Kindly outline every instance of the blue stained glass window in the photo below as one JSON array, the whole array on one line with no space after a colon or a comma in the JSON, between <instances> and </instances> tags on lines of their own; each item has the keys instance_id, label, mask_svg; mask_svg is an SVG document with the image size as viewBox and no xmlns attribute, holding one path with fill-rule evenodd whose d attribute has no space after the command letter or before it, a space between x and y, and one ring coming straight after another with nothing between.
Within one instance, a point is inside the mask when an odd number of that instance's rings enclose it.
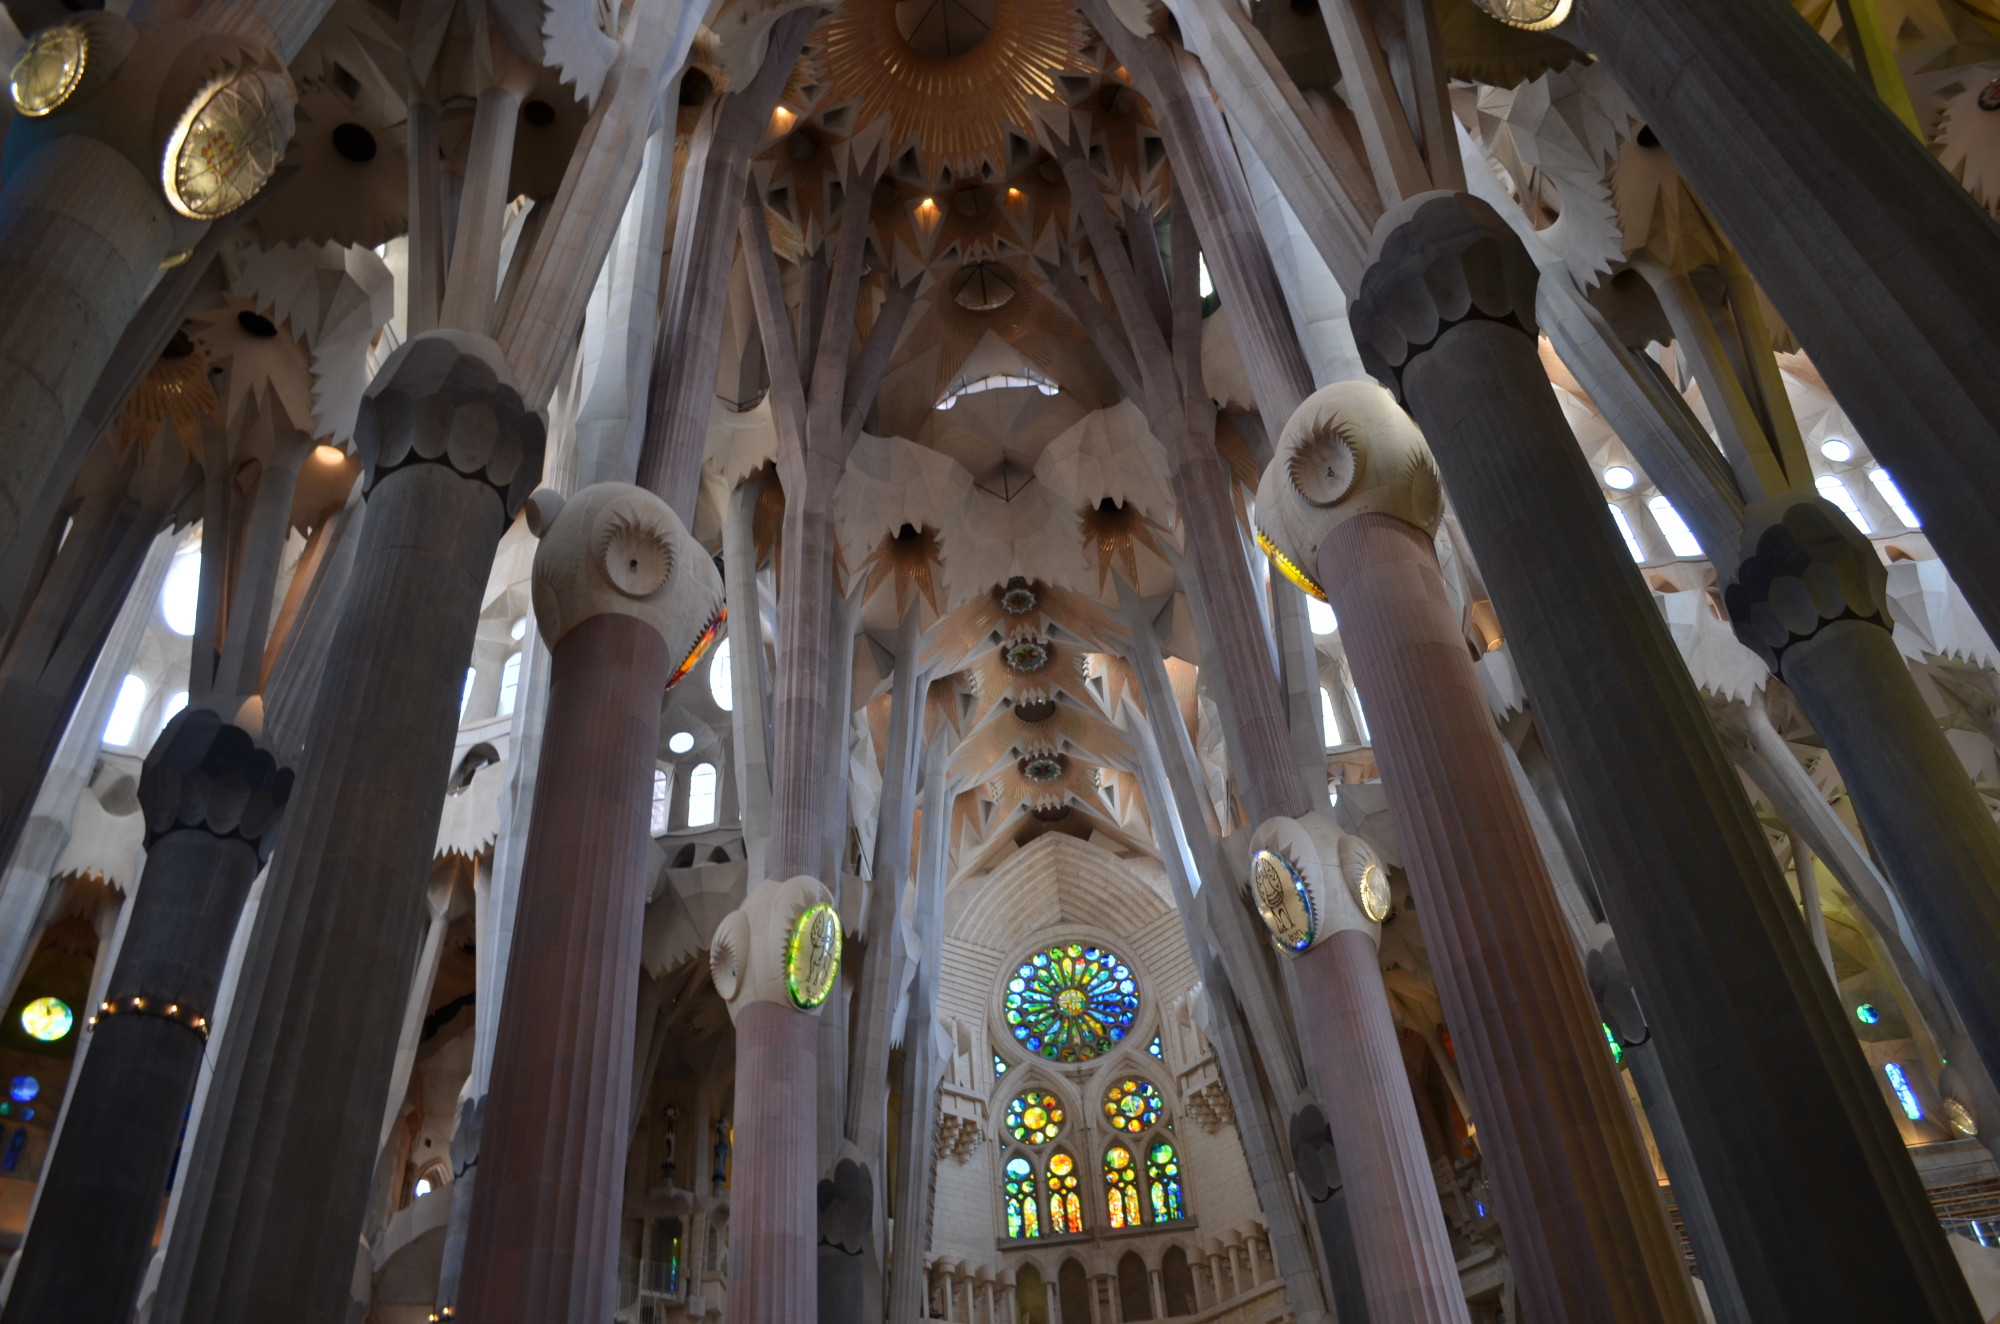
<instances>
[{"instance_id":1,"label":"blue stained glass window","mask_svg":"<svg viewBox=\"0 0 2000 1324\"><path fill-rule=\"evenodd\" d=\"M3 1154L0 1154L0 1170L11 1172L17 1169L27 1142L28 1134L24 1126L16 1129L7 1144Z\"/></svg>"},{"instance_id":2,"label":"blue stained glass window","mask_svg":"<svg viewBox=\"0 0 2000 1324\"><path fill-rule=\"evenodd\" d=\"M1148 1046L1148 1052L1156 1058L1163 1060L1162 1042L1160 1036L1155 1035Z\"/></svg>"},{"instance_id":3,"label":"blue stained glass window","mask_svg":"<svg viewBox=\"0 0 2000 1324\"><path fill-rule=\"evenodd\" d=\"M996 1078L1005 1074L1008 1069L1008 1065L997 1053L993 1055L993 1066L994 1074Z\"/></svg>"},{"instance_id":4,"label":"blue stained glass window","mask_svg":"<svg viewBox=\"0 0 2000 1324\"><path fill-rule=\"evenodd\" d=\"M1100 1055L1121 1041L1134 1024L1139 1002L1135 977L1122 960L1108 949L1072 942L1039 952L1022 964L1008 984L1004 999L1005 1018L1016 1038L1027 1050L1060 1062L1082 1062Z\"/></svg>"},{"instance_id":5,"label":"blue stained glass window","mask_svg":"<svg viewBox=\"0 0 2000 1324\"><path fill-rule=\"evenodd\" d=\"M1870 1003L1862 1003L1856 1007L1856 1017L1862 1023L1871 1025L1879 1023L1881 1019L1881 1014L1878 1008Z\"/></svg>"},{"instance_id":6,"label":"blue stained glass window","mask_svg":"<svg viewBox=\"0 0 2000 1324\"><path fill-rule=\"evenodd\" d=\"M1152 1145L1148 1152L1147 1172L1152 1206L1152 1221L1157 1222L1179 1220L1185 1217L1177 1151L1171 1143L1161 1141Z\"/></svg>"},{"instance_id":7,"label":"blue stained glass window","mask_svg":"<svg viewBox=\"0 0 2000 1324\"><path fill-rule=\"evenodd\" d=\"M1907 1118L1913 1121L1922 1120L1924 1116L1923 1110L1912 1088L1906 1073L1901 1065L1893 1061L1885 1064L1884 1071L1897 1098Z\"/></svg>"},{"instance_id":8,"label":"blue stained glass window","mask_svg":"<svg viewBox=\"0 0 2000 1324\"><path fill-rule=\"evenodd\" d=\"M1006 1204L1007 1235L1014 1239L1039 1237L1041 1233L1038 1192L1038 1185L1033 1167L1026 1158L1016 1156L1009 1159L1004 1168L1004 1193Z\"/></svg>"},{"instance_id":9,"label":"blue stained glass window","mask_svg":"<svg viewBox=\"0 0 2000 1324\"><path fill-rule=\"evenodd\" d=\"M34 1075L18 1075L11 1080L8 1093L12 1100L25 1103L34 1100L40 1092L40 1082Z\"/></svg>"},{"instance_id":10,"label":"blue stained glass window","mask_svg":"<svg viewBox=\"0 0 2000 1324\"><path fill-rule=\"evenodd\" d=\"M1613 1030L1608 1023L1603 1023L1603 1029L1615 1064L1622 1065L1623 1051L1623 1046Z\"/></svg>"}]
</instances>

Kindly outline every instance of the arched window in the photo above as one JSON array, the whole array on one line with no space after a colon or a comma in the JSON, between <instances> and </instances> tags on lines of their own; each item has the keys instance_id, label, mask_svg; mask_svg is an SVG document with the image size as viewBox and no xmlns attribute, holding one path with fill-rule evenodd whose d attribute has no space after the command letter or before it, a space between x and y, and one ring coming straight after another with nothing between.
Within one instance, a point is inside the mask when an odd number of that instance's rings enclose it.
<instances>
[{"instance_id":1,"label":"arched window","mask_svg":"<svg viewBox=\"0 0 2000 1324\"><path fill-rule=\"evenodd\" d=\"M1032 1164L1024 1157L1017 1155L1008 1160L1004 1168L1004 1197L1006 1205L1007 1236L1014 1239L1033 1238L1042 1235L1039 1213L1038 1183Z\"/></svg>"},{"instance_id":2,"label":"arched window","mask_svg":"<svg viewBox=\"0 0 2000 1324\"><path fill-rule=\"evenodd\" d=\"M733 680L732 641L725 637L715 649L709 671L709 685L713 701L718 708L725 712L733 710Z\"/></svg>"},{"instance_id":3,"label":"arched window","mask_svg":"<svg viewBox=\"0 0 2000 1324\"><path fill-rule=\"evenodd\" d=\"M186 707L189 697L188 691L180 691L173 694L163 703L159 719L159 727L163 730L166 725Z\"/></svg>"},{"instance_id":4,"label":"arched window","mask_svg":"<svg viewBox=\"0 0 2000 1324\"><path fill-rule=\"evenodd\" d=\"M1314 635L1327 635L1336 632L1338 628L1337 617L1330 604L1322 600L1307 596L1307 614L1309 627Z\"/></svg>"},{"instance_id":5,"label":"arched window","mask_svg":"<svg viewBox=\"0 0 2000 1324\"><path fill-rule=\"evenodd\" d=\"M1607 506L1615 525L1635 563L1643 563L1646 559L1644 551L1637 539L1624 510L1616 502L1608 502Z\"/></svg>"},{"instance_id":6,"label":"arched window","mask_svg":"<svg viewBox=\"0 0 2000 1324\"><path fill-rule=\"evenodd\" d=\"M199 600L201 558L198 546L175 553L161 590L160 605L163 619L175 634L185 637L192 636L196 628Z\"/></svg>"},{"instance_id":7,"label":"arched window","mask_svg":"<svg viewBox=\"0 0 2000 1324\"><path fill-rule=\"evenodd\" d=\"M1171 1142L1157 1141L1148 1150L1147 1174L1154 1222L1176 1221L1185 1217L1183 1194L1177 1152Z\"/></svg>"},{"instance_id":8,"label":"arched window","mask_svg":"<svg viewBox=\"0 0 2000 1324\"><path fill-rule=\"evenodd\" d=\"M1107 1212L1109 1224L1113 1229L1136 1227L1142 1223L1136 1169L1132 1153L1124 1145L1114 1145L1105 1152L1103 1171L1107 1194Z\"/></svg>"},{"instance_id":9,"label":"arched window","mask_svg":"<svg viewBox=\"0 0 2000 1324\"><path fill-rule=\"evenodd\" d=\"M503 664L497 711L498 716L512 715L516 706L522 658L522 654L517 652L510 655Z\"/></svg>"},{"instance_id":10,"label":"arched window","mask_svg":"<svg viewBox=\"0 0 2000 1324\"><path fill-rule=\"evenodd\" d=\"M1702 549L1689 527L1664 495L1656 495L1648 500L1647 505L1674 555L1678 557L1698 557L1702 555Z\"/></svg>"},{"instance_id":11,"label":"arched window","mask_svg":"<svg viewBox=\"0 0 2000 1324\"><path fill-rule=\"evenodd\" d=\"M1150 1321L1154 1319L1147 1271L1144 1262L1136 1252L1128 1251L1119 1259L1116 1278L1121 1321Z\"/></svg>"},{"instance_id":12,"label":"arched window","mask_svg":"<svg viewBox=\"0 0 2000 1324\"><path fill-rule=\"evenodd\" d=\"M1865 514L1860 508L1853 495L1843 480L1833 475L1821 475L1815 480L1815 485L1821 496L1845 513L1863 535L1872 533L1872 528Z\"/></svg>"},{"instance_id":13,"label":"arched window","mask_svg":"<svg viewBox=\"0 0 2000 1324\"><path fill-rule=\"evenodd\" d=\"M148 693L147 685L135 675L127 675L121 682L114 703L103 732L103 740L105 744L123 747L133 744Z\"/></svg>"},{"instance_id":14,"label":"arched window","mask_svg":"<svg viewBox=\"0 0 2000 1324\"><path fill-rule=\"evenodd\" d=\"M1052 1234L1080 1233L1084 1230L1078 1172L1073 1158L1069 1153L1059 1150L1050 1157L1048 1164L1050 1229Z\"/></svg>"},{"instance_id":15,"label":"arched window","mask_svg":"<svg viewBox=\"0 0 2000 1324\"><path fill-rule=\"evenodd\" d=\"M1345 744L1338 715L1329 690L1323 685L1320 690L1321 702L1321 713L1324 745L1329 748Z\"/></svg>"},{"instance_id":16,"label":"arched window","mask_svg":"<svg viewBox=\"0 0 2000 1324\"><path fill-rule=\"evenodd\" d=\"M466 673L462 690L461 705L459 717L462 724L465 719L470 698L473 692L477 677L477 668L468 668Z\"/></svg>"},{"instance_id":17,"label":"arched window","mask_svg":"<svg viewBox=\"0 0 2000 1324\"><path fill-rule=\"evenodd\" d=\"M1162 1258L1161 1273L1165 1312L1168 1318L1194 1315L1198 1309L1193 1277L1186 1253L1181 1247L1169 1247Z\"/></svg>"},{"instance_id":18,"label":"arched window","mask_svg":"<svg viewBox=\"0 0 2000 1324\"><path fill-rule=\"evenodd\" d=\"M1921 521L1887 471L1879 467L1871 466L1867 472L1870 481L1885 502L1902 522L1910 529L1921 529Z\"/></svg>"},{"instance_id":19,"label":"arched window","mask_svg":"<svg viewBox=\"0 0 2000 1324\"><path fill-rule=\"evenodd\" d=\"M687 826L702 827L712 825L717 819L717 772L714 764L704 762L696 766L689 775Z\"/></svg>"},{"instance_id":20,"label":"arched window","mask_svg":"<svg viewBox=\"0 0 2000 1324\"><path fill-rule=\"evenodd\" d=\"M656 768L653 777L649 830L651 835L659 836L668 830L671 799L671 779L664 769Z\"/></svg>"},{"instance_id":21,"label":"arched window","mask_svg":"<svg viewBox=\"0 0 2000 1324\"><path fill-rule=\"evenodd\" d=\"M25 1127L18 1127L8 1140L4 1153L0 1155L0 1170L12 1172L17 1170L27 1142L28 1134Z\"/></svg>"}]
</instances>

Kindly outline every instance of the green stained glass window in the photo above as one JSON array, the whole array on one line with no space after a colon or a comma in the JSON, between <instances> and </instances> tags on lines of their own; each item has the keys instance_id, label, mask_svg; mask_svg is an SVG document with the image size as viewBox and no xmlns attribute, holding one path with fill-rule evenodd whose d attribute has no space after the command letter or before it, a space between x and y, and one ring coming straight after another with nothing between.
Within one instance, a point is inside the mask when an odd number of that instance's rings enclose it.
<instances>
[{"instance_id":1,"label":"green stained glass window","mask_svg":"<svg viewBox=\"0 0 2000 1324\"><path fill-rule=\"evenodd\" d=\"M1060 1131L1064 1118L1064 1111L1055 1097L1046 1091L1032 1090L1013 1099L1006 1110L1005 1125L1014 1138L1028 1144L1040 1145L1054 1139Z\"/></svg>"},{"instance_id":2,"label":"green stained glass window","mask_svg":"<svg viewBox=\"0 0 2000 1324\"><path fill-rule=\"evenodd\" d=\"M1112 1127L1134 1134L1139 1134L1155 1125L1163 1112L1163 1101L1157 1089L1148 1082L1135 1078L1126 1078L1117 1082L1106 1092L1103 1109Z\"/></svg>"},{"instance_id":3,"label":"green stained glass window","mask_svg":"<svg viewBox=\"0 0 2000 1324\"><path fill-rule=\"evenodd\" d=\"M1079 1176L1073 1156L1058 1150L1050 1157L1048 1165L1049 1195L1049 1226L1052 1234L1079 1233L1083 1231L1082 1203L1079 1188Z\"/></svg>"},{"instance_id":4,"label":"green stained glass window","mask_svg":"<svg viewBox=\"0 0 2000 1324\"><path fill-rule=\"evenodd\" d=\"M1140 1226L1141 1212L1135 1164L1132 1153L1122 1145L1115 1145L1106 1151L1104 1162L1104 1176L1107 1194L1107 1211L1110 1226L1115 1229Z\"/></svg>"},{"instance_id":5,"label":"green stained glass window","mask_svg":"<svg viewBox=\"0 0 2000 1324\"><path fill-rule=\"evenodd\" d=\"M1163 1141L1153 1144L1148 1152L1147 1174L1150 1190L1153 1222L1180 1220L1185 1217L1182 1186L1177 1153L1173 1144Z\"/></svg>"},{"instance_id":6,"label":"green stained glass window","mask_svg":"<svg viewBox=\"0 0 2000 1324\"><path fill-rule=\"evenodd\" d=\"M1063 1062L1081 1062L1097 1057L1121 1041L1133 1026L1139 1003L1136 981L1130 970L1114 952L1098 947L1073 942L1041 951L1022 964L1008 984L1004 1000L1005 1019L1021 1045L1046 1058Z\"/></svg>"},{"instance_id":7,"label":"green stained glass window","mask_svg":"<svg viewBox=\"0 0 2000 1324\"><path fill-rule=\"evenodd\" d=\"M1033 1167L1025 1157L1015 1156L1007 1161L1004 1168L1004 1191L1008 1236L1013 1239L1032 1238L1042 1236L1039 1212L1038 1184Z\"/></svg>"}]
</instances>

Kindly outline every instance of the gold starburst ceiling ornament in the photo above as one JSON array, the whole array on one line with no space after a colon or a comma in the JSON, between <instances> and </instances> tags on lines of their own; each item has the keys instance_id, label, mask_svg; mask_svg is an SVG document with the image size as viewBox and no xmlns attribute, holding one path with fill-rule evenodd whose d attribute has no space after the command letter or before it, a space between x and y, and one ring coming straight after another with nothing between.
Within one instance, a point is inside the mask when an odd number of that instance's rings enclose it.
<instances>
[{"instance_id":1,"label":"gold starburst ceiling ornament","mask_svg":"<svg viewBox=\"0 0 2000 1324\"><path fill-rule=\"evenodd\" d=\"M176 332L162 355L136 387L118 422L117 443L122 450L149 445L162 428L169 430L190 460L198 460L201 454L201 425L204 420L220 423L219 403L208 378L209 361L184 332Z\"/></svg>"},{"instance_id":2,"label":"gold starburst ceiling ornament","mask_svg":"<svg viewBox=\"0 0 2000 1324\"><path fill-rule=\"evenodd\" d=\"M961 177L988 162L1004 162L1006 128L1030 125L1030 102L1055 97L1054 73L1078 67L1087 29L1068 0L993 0L991 22L982 40L955 54L934 55L920 52L898 27L895 0L849 0L821 28L818 37L829 87L827 102L860 100L859 124L887 118L893 150L899 153L914 143L931 171L945 166ZM925 35L921 14L911 35Z\"/></svg>"},{"instance_id":3,"label":"gold starburst ceiling ornament","mask_svg":"<svg viewBox=\"0 0 2000 1324\"><path fill-rule=\"evenodd\" d=\"M1165 562L1170 558L1155 534L1165 531L1132 504L1120 504L1107 498L1081 512L1081 522L1086 552L1096 550L1100 593L1104 592L1114 563L1122 568L1126 579L1136 587L1139 582L1137 550L1141 545Z\"/></svg>"},{"instance_id":4,"label":"gold starburst ceiling ornament","mask_svg":"<svg viewBox=\"0 0 2000 1324\"><path fill-rule=\"evenodd\" d=\"M942 556L936 530L928 526L918 529L906 524L903 532L886 535L855 571L865 576L864 598L871 597L886 581L894 581L896 610L899 620L906 611L913 592L920 595L934 617L940 611L935 588L935 574L942 566Z\"/></svg>"}]
</instances>

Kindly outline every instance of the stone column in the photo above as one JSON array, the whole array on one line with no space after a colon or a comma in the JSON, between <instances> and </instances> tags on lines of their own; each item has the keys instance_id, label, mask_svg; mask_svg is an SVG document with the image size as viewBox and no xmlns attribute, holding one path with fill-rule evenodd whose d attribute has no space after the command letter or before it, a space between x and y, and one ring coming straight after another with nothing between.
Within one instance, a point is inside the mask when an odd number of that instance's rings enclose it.
<instances>
[{"instance_id":1,"label":"stone column","mask_svg":"<svg viewBox=\"0 0 2000 1324\"><path fill-rule=\"evenodd\" d=\"M176 214L160 183L165 132L214 78L252 78L266 95L275 147L261 170L268 176L291 133L292 91L280 59L250 42L183 23L140 29L110 13L91 13L37 34L38 42L80 39L82 68L73 92L42 116L13 115L0 164L0 282L12 310L33 309L33 316L11 316L0 328L0 548L11 544L21 526L22 509L38 495L112 350L171 252L196 242L202 227Z\"/></svg>"},{"instance_id":2,"label":"stone column","mask_svg":"<svg viewBox=\"0 0 2000 1324\"><path fill-rule=\"evenodd\" d=\"M1659 1046L1662 1066L1753 1316L1760 1320L1971 1319L1967 1290L1814 956L1785 883L1660 617L1621 543L1540 364L1534 332L1535 268L1519 241L1490 206L1461 194L1414 197L1385 215L1351 316L1369 370L1408 401L1460 503L1458 513L1495 603Z\"/></svg>"},{"instance_id":3,"label":"stone column","mask_svg":"<svg viewBox=\"0 0 2000 1324\"><path fill-rule=\"evenodd\" d=\"M1989 545L2000 510L2000 351L2000 228L1829 45L1781 0L1695 0L1667 5L1644 0L1582 0L1560 30L1604 61L1800 341L1848 414L1925 519L1925 529L1989 631L2000 638L2000 567Z\"/></svg>"},{"instance_id":4,"label":"stone column","mask_svg":"<svg viewBox=\"0 0 2000 1324\"><path fill-rule=\"evenodd\" d=\"M710 950L711 976L728 1005L737 1034L734 1172L731 1185L730 1324L800 1324L817 1316L816 1268L818 1235L814 1174L819 1170L813 1097L817 1071L817 1010L837 983L842 930L826 887L801 874L786 881L766 880L752 885L742 907L722 920Z\"/></svg>"},{"instance_id":5,"label":"stone column","mask_svg":"<svg viewBox=\"0 0 2000 1324\"><path fill-rule=\"evenodd\" d=\"M1889 873L1909 921L1982 1062L2000 1063L2000 831L1913 682L1891 635L1884 567L1872 544L1843 515L1818 497L1794 492L1755 502L1746 508L1741 563L1725 597L1740 640L1759 654L1792 691L1834 755L1868 839Z\"/></svg>"},{"instance_id":6,"label":"stone column","mask_svg":"<svg viewBox=\"0 0 2000 1324\"><path fill-rule=\"evenodd\" d=\"M32 1223L1 1322L128 1317L152 1255L153 1234L188 1104L194 1092L238 911L268 848L291 790L292 778L258 742L262 703L253 699L228 716L207 706L187 709L172 721L148 754L138 792L145 817L147 858L109 983L92 1019L91 1042L66 1100L66 1117L42 1181Z\"/></svg>"},{"instance_id":7,"label":"stone column","mask_svg":"<svg viewBox=\"0 0 2000 1324\"><path fill-rule=\"evenodd\" d=\"M237 998L240 1013L220 1051L207 1120L182 1176L188 1182L153 1318L187 1324L243 1324L274 1318L344 1324L386 1086L418 943L432 852L453 750L464 673L494 549L540 472L544 424L522 407L496 346L463 332L431 332L409 341L392 356L369 392L357 431L370 472L369 510L307 744L310 754L286 832L270 867Z\"/></svg>"},{"instance_id":8,"label":"stone column","mask_svg":"<svg viewBox=\"0 0 2000 1324\"><path fill-rule=\"evenodd\" d=\"M1344 834L1325 813L1316 811L1300 818L1269 818L1252 834L1251 893L1281 949L1296 958L1294 966L1307 1014L1303 1032L1321 1063L1327 1122L1339 1157L1360 1277L1373 1320L1465 1322L1469 1319L1377 958L1378 922L1367 914L1371 887L1384 886L1384 867L1360 838ZM1239 1293L1247 1285L1232 1272Z\"/></svg>"},{"instance_id":9,"label":"stone column","mask_svg":"<svg viewBox=\"0 0 2000 1324\"><path fill-rule=\"evenodd\" d=\"M1696 1308L1665 1223L1625 1096L1605 1049L1599 1018L1449 596L1432 540L1444 509L1438 476L1420 433L1387 392L1370 382L1331 386L1310 396L1288 422L1259 492L1258 520L1288 557L1307 557L1339 618L1348 659L1371 713L1374 740L1432 964L1482 1137L1517 1279L1533 1315L1554 1319L1694 1321ZM1377 919L1389 912L1386 880L1379 880Z\"/></svg>"},{"instance_id":10,"label":"stone column","mask_svg":"<svg viewBox=\"0 0 2000 1324\"><path fill-rule=\"evenodd\" d=\"M480 1163L458 1300L465 1317L493 1323L607 1318L615 1311L618 1237L623 1198L640 952L647 888L647 833L662 695L668 675L715 617L722 600L714 564L663 501L637 486L601 483L567 501L544 489L529 509L543 536L532 569L535 617L552 659L547 722L519 892L518 918L481 1136Z\"/></svg>"}]
</instances>

